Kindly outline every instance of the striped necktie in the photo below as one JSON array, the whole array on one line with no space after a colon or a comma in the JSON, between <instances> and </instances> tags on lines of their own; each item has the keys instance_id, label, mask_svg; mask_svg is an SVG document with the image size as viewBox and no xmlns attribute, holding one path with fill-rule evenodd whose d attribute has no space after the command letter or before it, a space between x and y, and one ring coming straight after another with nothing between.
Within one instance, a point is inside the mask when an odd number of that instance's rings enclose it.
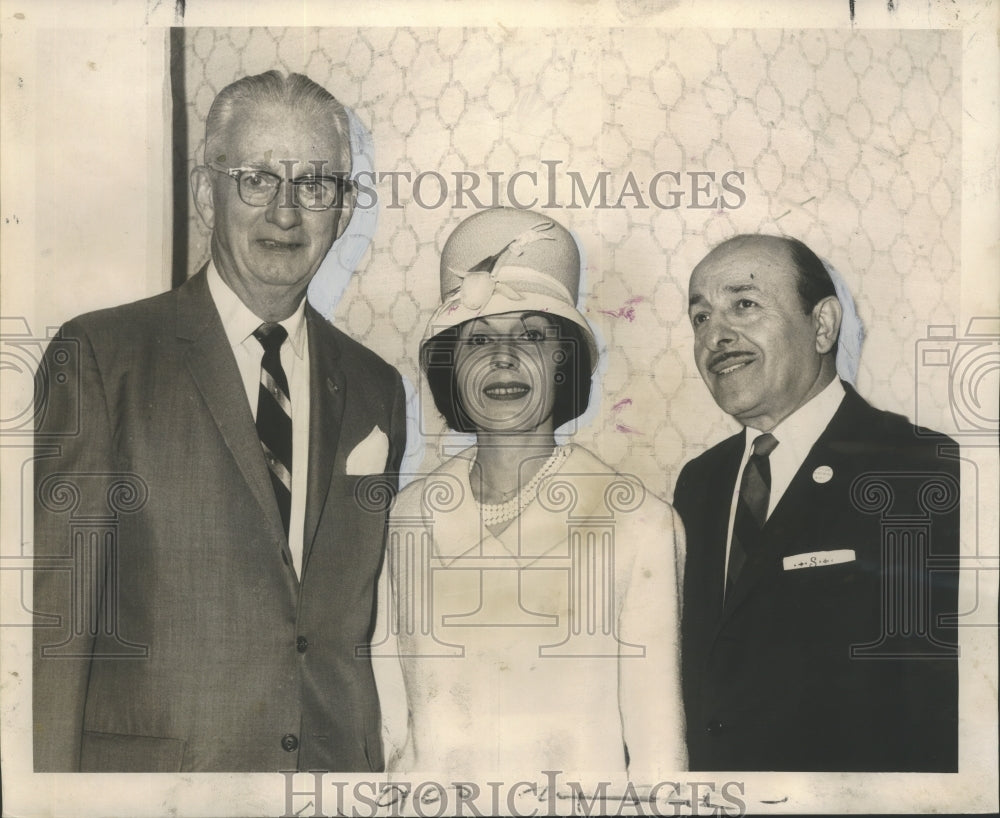
<instances>
[{"instance_id":1,"label":"striped necktie","mask_svg":"<svg viewBox=\"0 0 1000 818\"><path fill-rule=\"evenodd\" d=\"M754 440L752 453L743 471L736 511L731 542L726 587L727 596L738 578L748 558L760 544L762 529L766 520L770 496L771 478L769 456L779 443L770 433L763 433Z\"/></svg>"},{"instance_id":2,"label":"striped necktie","mask_svg":"<svg viewBox=\"0 0 1000 818\"><path fill-rule=\"evenodd\" d=\"M292 480L292 424L290 394L287 379L280 360L280 349L287 336L287 332L281 325L274 323L264 323L253 334L264 349L261 366L256 426L269 470L286 537L288 537L290 521Z\"/></svg>"}]
</instances>

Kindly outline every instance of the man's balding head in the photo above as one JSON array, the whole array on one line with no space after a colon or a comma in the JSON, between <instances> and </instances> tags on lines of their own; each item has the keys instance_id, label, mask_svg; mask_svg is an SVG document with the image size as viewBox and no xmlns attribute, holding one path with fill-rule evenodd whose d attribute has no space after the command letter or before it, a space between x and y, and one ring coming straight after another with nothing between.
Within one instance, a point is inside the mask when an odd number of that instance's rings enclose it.
<instances>
[{"instance_id":1,"label":"man's balding head","mask_svg":"<svg viewBox=\"0 0 1000 818\"><path fill-rule=\"evenodd\" d=\"M836 295L835 285L826 267L820 259L808 246L798 239L791 237L760 234L740 234L720 243L702 260L707 261L714 253L742 247L769 246L778 252L782 246L786 249L797 274L796 286L804 311L809 312L822 299Z\"/></svg>"},{"instance_id":2,"label":"man's balding head","mask_svg":"<svg viewBox=\"0 0 1000 818\"><path fill-rule=\"evenodd\" d=\"M710 252L693 270L689 288L689 313L695 333L695 357L700 373L720 407L744 424L767 432L821 391L836 375L835 355L841 315L833 284L820 259L798 240L762 235L739 235L724 242Z\"/></svg>"}]
</instances>

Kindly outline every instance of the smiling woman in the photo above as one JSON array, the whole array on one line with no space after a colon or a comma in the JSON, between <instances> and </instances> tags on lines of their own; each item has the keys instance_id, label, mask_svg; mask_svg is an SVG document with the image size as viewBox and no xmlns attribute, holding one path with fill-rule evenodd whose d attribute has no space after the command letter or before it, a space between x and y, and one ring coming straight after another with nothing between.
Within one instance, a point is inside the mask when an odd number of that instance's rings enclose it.
<instances>
[{"instance_id":1,"label":"smiling woman","mask_svg":"<svg viewBox=\"0 0 1000 818\"><path fill-rule=\"evenodd\" d=\"M472 780L494 775L523 775L534 781L556 768L591 783L620 777L651 784L685 765L678 662L679 567L682 563L683 534L670 506L649 495L635 478L618 474L581 446L556 446L554 431L586 410L597 352L592 330L576 306L581 261L574 239L561 225L538 213L501 208L479 212L459 224L443 248L441 266L442 305L431 319L421 348L421 363L438 410L454 430L476 433L476 444L404 490L396 502L387 562L394 604L389 632L403 682L394 685L386 662L376 663L385 713L393 712L392 691L405 689L408 730L386 731L390 768Z\"/></svg>"},{"instance_id":2,"label":"smiling woman","mask_svg":"<svg viewBox=\"0 0 1000 818\"><path fill-rule=\"evenodd\" d=\"M483 398L515 402L507 410L515 427L507 426L508 433L518 426L529 432L550 418L552 428L556 429L580 415L588 405L591 386L592 356L590 339L579 324L550 312L513 312L473 319L443 331L425 341L422 347L423 368L438 410L453 430L470 433L491 428L469 413L483 407ZM524 409L529 395L545 404L534 418L525 416Z\"/></svg>"},{"instance_id":3,"label":"smiling woman","mask_svg":"<svg viewBox=\"0 0 1000 818\"><path fill-rule=\"evenodd\" d=\"M544 314L511 313L472 320L461 326L455 369L459 399L466 414L479 432L524 432L553 427L553 410L557 388L556 376L559 363L568 355L558 337L558 326L550 322Z\"/></svg>"}]
</instances>

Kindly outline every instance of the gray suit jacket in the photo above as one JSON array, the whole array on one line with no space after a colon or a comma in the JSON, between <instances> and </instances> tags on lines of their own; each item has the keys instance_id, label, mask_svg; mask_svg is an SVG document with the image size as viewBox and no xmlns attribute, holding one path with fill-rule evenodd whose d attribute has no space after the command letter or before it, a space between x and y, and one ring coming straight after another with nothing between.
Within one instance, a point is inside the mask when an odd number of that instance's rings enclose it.
<instances>
[{"instance_id":1,"label":"gray suit jacket","mask_svg":"<svg viewBox=\"0 0 1000 818\"><path fill-rule=\"evenodd\" d=\"M202 272L176 290L136 303L79 317L67 323L50 346L37 378L35 555L34 760L37 771L170 771L379 770L383 767L379 709L370 663L354 650L370 638L388 505L405 444L404 394L398 372L306 307L310 358L310 451L301 580L295 575L254 422L230 347ZM388 454L370 478L345 474L347 457L377 426L388 438Z\"/></svg>"}]
</instances>

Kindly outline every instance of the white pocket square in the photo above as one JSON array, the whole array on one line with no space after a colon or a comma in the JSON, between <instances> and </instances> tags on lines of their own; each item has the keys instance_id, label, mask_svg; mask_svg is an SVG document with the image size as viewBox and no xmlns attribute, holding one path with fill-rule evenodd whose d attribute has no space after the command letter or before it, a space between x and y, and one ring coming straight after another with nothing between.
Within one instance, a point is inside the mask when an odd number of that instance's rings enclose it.
<instances>
[{"instance_id":1,"label":"white pocket square","mask_svg":"<svg viewBox=\"0 0 1000 818\"><path fill-rule=\"evenodd\" d=\"M785 571L830 565L855 561L856 555L854 549L842 549L838 550L810 552L783 558L783 567Z\"/></svg>"},{"instance_id":2,"label":"white pocket square","mask_svg":"<svg viewBox=\"0 0 1000 818\"><path fill-rule=\"evenodd\" d=\"M347 458L345 471L347 475L364 475L380 473L385 471L389 450L389 441L384 433L376 424L366 438L356 445Z\"/></svg>"}]
</instances>

